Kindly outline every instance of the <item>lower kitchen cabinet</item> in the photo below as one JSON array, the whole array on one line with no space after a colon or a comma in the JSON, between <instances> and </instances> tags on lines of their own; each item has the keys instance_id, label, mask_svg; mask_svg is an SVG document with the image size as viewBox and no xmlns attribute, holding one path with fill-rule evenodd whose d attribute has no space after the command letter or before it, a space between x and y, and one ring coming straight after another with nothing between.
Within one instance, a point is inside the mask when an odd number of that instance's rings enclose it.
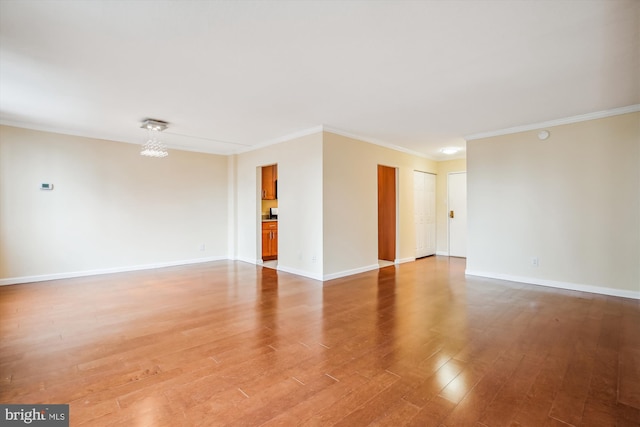
<instances>
[{"instance_id":1,"label":"lower kitchen cabinet","mask_svg":"<svg viewBox=\"0 0 640 427\"><path fill-rule=\"evenodd\" d=\"M262 223L262 257L263 261L272 260L276 260L278 253L278 223L275 221L266 221Z\"/></svg>"}]
</instances>

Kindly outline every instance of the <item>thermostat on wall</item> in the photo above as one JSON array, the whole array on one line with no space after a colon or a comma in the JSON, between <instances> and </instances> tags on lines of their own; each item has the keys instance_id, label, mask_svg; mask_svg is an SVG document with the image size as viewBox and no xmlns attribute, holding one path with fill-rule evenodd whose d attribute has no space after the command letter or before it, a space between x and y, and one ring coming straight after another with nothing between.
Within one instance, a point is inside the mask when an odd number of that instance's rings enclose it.
<instances>
[{"instance_id":1,"label":"thermostat on wall","mask_svg":"<svg viewBox=\"0 0 640 427\"><path fill-rule=\"evenodd\" d=\"M41 183L40 185L40 189L43 190L53 190L53 184L47 183Z\"/></svg>"}]
</instances>

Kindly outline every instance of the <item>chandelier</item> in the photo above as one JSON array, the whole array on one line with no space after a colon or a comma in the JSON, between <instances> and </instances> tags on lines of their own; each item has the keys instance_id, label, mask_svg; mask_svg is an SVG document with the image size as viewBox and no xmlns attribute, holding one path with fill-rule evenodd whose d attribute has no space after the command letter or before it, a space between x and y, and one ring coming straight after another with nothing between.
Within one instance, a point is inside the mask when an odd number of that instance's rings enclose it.
<instances>
[{"instance_id":1,"label":"chandelier","mask_svg":"<svg viewBox=\"0 0 640 427\"><path fill-rule=\"evenodd\" d=\"M140 154L144 156L163 158L167 156L168 154L167 150L159 137L160 133L168 127L168 123L164 121L151 119L147 119L143 121L141 128L147 129L148 137L146 142L142 146Z\"/></svg>"}]
</instances>

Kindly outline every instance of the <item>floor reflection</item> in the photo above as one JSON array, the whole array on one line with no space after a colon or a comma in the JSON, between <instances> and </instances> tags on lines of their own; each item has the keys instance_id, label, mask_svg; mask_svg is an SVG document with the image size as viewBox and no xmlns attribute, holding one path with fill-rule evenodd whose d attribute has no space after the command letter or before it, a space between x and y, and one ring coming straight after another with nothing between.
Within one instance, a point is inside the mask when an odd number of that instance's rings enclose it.
<instances>
[{"instance_id":1,"label":"floor reflection","mask_svg":"<svg viewBox=\"0 0 640 427\"><path fill-rule=\"evenodd\" d=\"M258 274L256 290L257 297L256 302L256 309L259 325L258 331L264 339L271 335L273 330L277 329L278 317L278 304L279 300L278 289L278 275L277 271L269 268L262 268Z\"/></svg>"},{"instance_id":2,"label":"floor reflection","mask_svg":"<svg viewBox=\"0 0 640 427\"><path fill-rule=\"evenodd\" d=\"M638 305L628 300L464 276L465 261L439 257L388 267L324 283L243 262L222 261L183 267L0 288L3 320L0 331L5 359L0 358L0 372L4 372L0 400L11 403L18 400L70 402L75 422L82 425L167 424L201 425L212 422L241 425L407 425L481 425L546 425L557 417L575 425L588 425L580 419L603 383L618 384L617 395L629 402L638 395L639 371L636 361ZM611 425L624 425L630 411L609 406ZM605 358L595 360L593 349L606 349ZM528 412L517 412L516 398ZM529 418L530 410L540 410Z\"/></svg>"}]
</instances>

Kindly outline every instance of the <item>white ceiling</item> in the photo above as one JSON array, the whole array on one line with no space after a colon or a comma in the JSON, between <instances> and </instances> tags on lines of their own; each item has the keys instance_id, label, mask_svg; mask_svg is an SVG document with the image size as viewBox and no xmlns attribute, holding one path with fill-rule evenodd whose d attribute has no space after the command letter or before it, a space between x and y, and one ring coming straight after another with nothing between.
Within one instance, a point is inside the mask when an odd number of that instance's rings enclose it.
<instances>
[{"instance_id":1,"label":"white ceiling","mask_svg":"<svg viewBox=\"0 0 640 427\"><path fill-rule=\"evenodd\" d=\"M223 154L235 153L324 126L368 140L398 146L434 159L444 158L437 151L444 146L465 146L464 136L632 105L640 103L640 2L636 0L471 1L118 1L0 0L0 123L134 143L144 142L141 120L148 117L171 122L163 140L175 148Z\"/></svg>"}]
</instances>

